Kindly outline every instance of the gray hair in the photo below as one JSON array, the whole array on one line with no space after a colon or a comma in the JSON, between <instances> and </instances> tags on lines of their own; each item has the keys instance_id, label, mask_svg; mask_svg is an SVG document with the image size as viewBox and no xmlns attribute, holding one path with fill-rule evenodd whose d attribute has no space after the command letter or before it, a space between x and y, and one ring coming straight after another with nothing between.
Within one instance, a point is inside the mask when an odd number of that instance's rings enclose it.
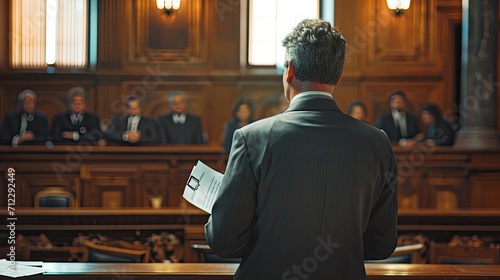
<instances>
[{"instance_id":1,"label":"gray hair","mask_svg":"<svg viewBox=\"0 0 500 280\"><path fill-rule=\"evenodd\" d=\"M29 89L24 89L26 90L21 91L18 96L18 101L19 103L23 103L26 96L31 96L34 100L36 104L37 101L37 96L35 92L33 90Z\"/></svg>"},{"instance_id":2,"label":"gray hair","mask_svg":"<svg viewBox=\"0 0 500 280\"><path fill-rule=\"evenodd\" d=\"M80 96L83 97L84 100L86 100L86 93L84 88L82 87L74 87L68 90L67 97L68 106L73 102L73 98L76 96Z\"/></svg>"},{"instance_id":3,"label":"gray hair","mask_svg":"<svg viewBox=\"0 0 500 280\"><path fill-rule=\"evenodd\" d=\"M174 91L170 91L168 99L170 106L173 106L173 104L175 97L179 96L183 98L186 103L186 95L183 91L175 90Z\"/></svg>"},{"instance_id":4,"label":"gray hair","mask_svg":"<svg viewBox=\"0 0 500 280\"><path fill-rule=\"evenodd\" d=\"M336 84L340 79L342 75L346 51L346 42L342 35L336 28L331 26L330 22L317 19L304 19L282 40L282 44L286 49L286 53L287 59L284 66L288 68L288 58L294 66L295 72L295 77L300 80L332 85Z\"/></svg>"}]
</instances>

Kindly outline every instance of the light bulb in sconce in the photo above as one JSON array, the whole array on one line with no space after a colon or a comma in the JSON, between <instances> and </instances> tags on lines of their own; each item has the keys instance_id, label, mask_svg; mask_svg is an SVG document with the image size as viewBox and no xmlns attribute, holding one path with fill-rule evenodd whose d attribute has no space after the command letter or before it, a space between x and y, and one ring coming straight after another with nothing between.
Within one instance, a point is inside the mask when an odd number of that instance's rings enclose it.
<instances>
[{"instance_id":1,"label":"light bulb in sconce","mask_svg":"<svg viewBox=\"0 0 500 280\"><path fill-rule=\"evenodd\" d=\"M173 0L173 8L174 10L178 10L180 7L180 2L182 1L178 0Z\"/></svg>"},{"instance_id":2,"label":"light bulb in sconce","mask_svg":"<svg viewBox=\"0 0 500 280\"><path fill-rule=\"evenodd\" d=\"M156 5L158 9L163 10L164 13L168 15L170 15L176 11L180 8L180 4L181 0L156 0Z\"/></svg>"},{"instance_id":3,"label":"light bulb in sconce","mask_svg":"<svg viewBox=\"0 0 500 280\"><path fill-rule=\"evenodd\" d=\"M394 14L398 16L402 14L404 10L408 10L410 7L411 0L386 0L388 8L394 12Z\"/></svg>"}]
</instances>

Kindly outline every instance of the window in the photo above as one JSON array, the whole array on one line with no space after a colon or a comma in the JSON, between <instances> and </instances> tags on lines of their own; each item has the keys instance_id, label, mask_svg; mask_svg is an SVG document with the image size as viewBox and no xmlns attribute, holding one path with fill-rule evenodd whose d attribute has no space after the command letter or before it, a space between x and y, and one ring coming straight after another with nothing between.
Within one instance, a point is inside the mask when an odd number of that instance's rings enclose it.
<instances>
[{"instance_id":1,"label":"window","mask_svg":"<svg viewBox=\"0 0 500 280\"><path fill-rule=\"evenodd\" d=\"M88 0L11 0L11 24L12 28L11 45L11 64L13 68L43 68L48 66L63 67L86 67L88 58Z\"/></svg>"},{"instance_id":2,"label":"window","mask_svg":"<svg viewBox=\"0 0 500 280\"><path fill-rule=\"evenodd\" d=\"M319 18L319 10L320 0L249 0L249 22L248 55L248 61L250 65L267 66L282 65L285 58L285 50L281 45L281 41L292 29L297 24L304 18Z\"/></svg>"}]
</instances>

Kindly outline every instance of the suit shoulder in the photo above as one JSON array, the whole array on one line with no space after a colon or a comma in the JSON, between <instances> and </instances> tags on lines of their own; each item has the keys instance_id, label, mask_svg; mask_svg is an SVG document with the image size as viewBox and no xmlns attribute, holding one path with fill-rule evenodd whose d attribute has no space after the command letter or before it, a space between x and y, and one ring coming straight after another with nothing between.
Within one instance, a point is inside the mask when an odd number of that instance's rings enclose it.
<instances>
[{"instance_id":1,"label":"suit shoulder","mask_svg":"<svg viewBox=\"0 0 500 280\"><path fill-rule=\"evenodd\" d=\"M197 120L201 120L201 117L197 115L189 113L187 113L186 116L187 117Z\"/></svg>"},{"instance_id":2,"label":"suit shoulder","mask_svg":"<svg viewBox=\"0 0 500 280\"><path fill-rule=\"evenodd\" d=\"M260 132L270 130L275 122L279 119L280 115L276 115L278 116L274 116L258 120L255 121L239 129L243 132L246 133Z\"/></svg>"},{"instance_id":3,"label":"suit shoulder","mask_svg":"<svg viewBox=\"0 0 500 280\"><path fill-rule=\"evenodd\" d=\"M162 114L157 117L159 120L166 119L170 117L171 118L173 113L171 112L166 113Z\"/></svg>"},{"instance_id":4,"label":"suit shoulder","mask_svg":"<svg viewBox=\"0 0 500 280\"><path fill-rule=\"evenodd\" d=\"M5 114L6 119L7 118L12 118L17 116L20 115L20 111L18 110L11 110L9 111Z\"/></svg>"},{"instance_id":5,"label":"suit shoulder","mask_svg":"<svg viewBox=\"0 0 500 280\"><path fill-rule=\"evenodd\" d=\"M38 117L44 118L46 119L47 118L46 114L38 110L35 110L35 115L39 116Z\"/></svg>"}]
</instances>

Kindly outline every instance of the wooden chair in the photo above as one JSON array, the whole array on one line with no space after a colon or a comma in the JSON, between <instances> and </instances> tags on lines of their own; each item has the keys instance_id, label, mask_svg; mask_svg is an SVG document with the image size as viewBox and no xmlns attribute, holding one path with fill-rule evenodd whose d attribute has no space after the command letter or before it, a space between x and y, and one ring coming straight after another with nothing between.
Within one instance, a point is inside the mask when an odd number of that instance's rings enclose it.
<instances>
[{"instance_id":1,"label":"wooden chair","mask_svg":"<svg viewBox=\"0 0 500 280\"><path fill-rule=\"evenodd\" d=\"M149 262L150 254L149 248L142 250L136 250L100 245L95 244L89 241L85 241L81 244L84 246L84 251L82 257L82 262L92 262L115 263L141 263L139 262L147 263Z\"/></svg>"},{"instance_id":2,"label":"wooden chair","mask_svg":"<svg viewBox=\"0 0 500 280\"><path fill-rule=\"evenodd\" d=\"M415 244L413 245L409 245L397 246L394 251L392 255L388 258L383 260L368 260L364 263L420 263L420 255L424 247L424 244Z\"/></svg>"},{"instance_id":3,"label":"wooden chair","mask_svg":"<svg viewBox=\"0 0 500 280\"><path fill-rule=\"evenodd\" d=\"M439 243L431 242L430 247L429 263L434 264L473 264L477 265L488 264L500 264L500 245L497 244L491 247L473 247L463 246L451 247L446 243Z\"/></svg>"},{"instance_id":4,"label":"wooden chair","mask_svg":"<svg viewBox=\"0 0 500 280\"><path fill-rule=\"evenodd\" d=\"M191 249L195 251L198 255L201 263L240 263L242 259L238 258L221 258L216 255L207 244L191 244Z\"/></svg>"},{"instance_id":5,"label":"wooden chair","mask_svg":"<svg viewBox=\"0 0 500 280\"><path fill-rule=\"evenodd\" d=\"M55 186L51 186L44 189L38 192L35 196L35 200L34 202L35 208L43 207L60 208L67 208L75 206L75 199L72 193L60 187Z\"/></svg>"}]
</instances>

